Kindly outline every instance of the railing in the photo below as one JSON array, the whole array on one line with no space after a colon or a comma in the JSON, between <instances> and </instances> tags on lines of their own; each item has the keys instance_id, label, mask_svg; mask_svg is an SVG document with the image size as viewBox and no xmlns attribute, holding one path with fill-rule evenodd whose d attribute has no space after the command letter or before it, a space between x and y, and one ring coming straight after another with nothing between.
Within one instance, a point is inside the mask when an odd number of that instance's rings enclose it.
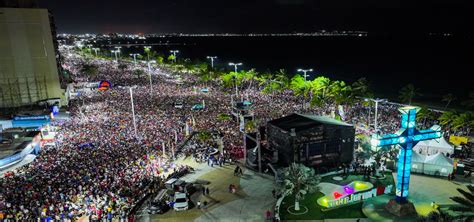
<instances>
[{"instance_id":1,"label":"railing","mask_svg":"<svg viewBox=\"0 0 474 222\"><path fill-rule=\"evenodd\" d=\"M27 155L32 153L37 145L36 143L30 143L19 153L6 157L0 160L0 168L3 168L8 166L16 162L20 161Z\"/></svg>"}]
</instances>

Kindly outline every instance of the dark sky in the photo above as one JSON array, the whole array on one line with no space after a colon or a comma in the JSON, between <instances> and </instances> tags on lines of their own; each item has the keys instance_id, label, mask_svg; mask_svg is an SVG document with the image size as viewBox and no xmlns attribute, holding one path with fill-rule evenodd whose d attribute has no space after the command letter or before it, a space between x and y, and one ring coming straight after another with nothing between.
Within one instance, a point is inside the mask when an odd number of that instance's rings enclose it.
<instances>
[{"instance_id":1,"label":"dark sky","mask_svg":"<svg viewBox=\"0 0 474 222\"><path fill-rule=\"evenodd\" d=\"M441 31L463 31L472 28L473 23L469 20L474 20L472 9L466 1L448 0L443 1L439 0L325 0L173 0L135 0L131 1L115 0L40 0L40 6L48 8L54 13L59 32L76 33L90 32L95 33L120 32L133 33L168 33L172 32L195 33L219 33L223 32L242 33L255 32L259 33L278 32L309 32L323 29L330 30L361 30L387 32L402 30L419 30L428 32Z\"/></svg>"}]
</instances>

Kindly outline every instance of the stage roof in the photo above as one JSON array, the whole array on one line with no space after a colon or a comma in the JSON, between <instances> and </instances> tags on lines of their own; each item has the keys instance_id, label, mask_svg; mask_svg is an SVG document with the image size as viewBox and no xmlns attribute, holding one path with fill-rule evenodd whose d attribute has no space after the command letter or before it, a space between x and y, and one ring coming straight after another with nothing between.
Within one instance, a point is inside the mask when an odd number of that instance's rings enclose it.
<instances>
[{"instance_id":1,"label":"stage roof","mask_svg":"<svg viewBox=\"0 0 474 222\"><path fill-rule=\"evenodd\" d=\"M317 126L324 125L336 125L346 127L352 127L352 125L347 123L324 116L308 115L295 113L278 119L271 120L268 123L278 127L284 130L289 132L294 127L296 132L312 128Z\"/></svg>"}]
</instances>

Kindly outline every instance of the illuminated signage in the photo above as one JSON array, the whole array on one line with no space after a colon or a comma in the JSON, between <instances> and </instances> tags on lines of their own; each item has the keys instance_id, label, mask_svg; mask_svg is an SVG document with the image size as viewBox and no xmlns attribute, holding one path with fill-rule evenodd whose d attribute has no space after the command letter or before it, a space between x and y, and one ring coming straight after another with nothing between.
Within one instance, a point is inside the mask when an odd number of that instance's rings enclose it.
<instances>
[{"instance_id":1,"label":"illuminated signage","mask_svg":"<svg viewBox=\"0 0 474 222\"><path fill-rule=\"evenodd\" d=\"M105 80L106 81L100 81L98 86L98 90L102 91L109 90L107 89L111 88L111 83L109 81Z\"/></svg>"},{"instance_id":2,"label":"illuminated signage","mask_svg":"<svg viewBox=\"0 0 474 222\"><path fill-rule=\"evenodd\" d=\"M347 185L341 187L332 193L332 195L326 195L318 199L317 202L319 205L328 209L339 207L366 199L367 199L383 194L388 194L392 191L393 185L389 185L385 187L374 188L372 184L367 182L355 181Z\"/></svg>"}]
</instances>

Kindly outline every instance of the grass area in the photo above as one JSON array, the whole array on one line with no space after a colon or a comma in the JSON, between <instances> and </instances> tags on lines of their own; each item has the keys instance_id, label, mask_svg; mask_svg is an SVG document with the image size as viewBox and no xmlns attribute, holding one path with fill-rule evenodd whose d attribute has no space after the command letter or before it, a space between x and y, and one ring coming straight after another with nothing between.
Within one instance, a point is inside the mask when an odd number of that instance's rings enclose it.
<instances>
[{"instance_id":1,"label":"grass area","mask_svg":"<svg viewBox=\"0 0 474 222\"><path fill-rule=\"evenodd\" d=\"M295 215L291 214L286 210L294 205L294 196L289 196L284 199L280 208L280 214L282 220L317 220L326 219L349 218L365 218L365 217L362 211L362 203L355 203L355 204L340 208L327 211L322 211L320 206L317 203L317 199L325 195L320 192L315 193L307 195L305 199L300 201L300 205L301 209L304 206L308 208L308 213L301 215Z\"/></svg>"},{"instance_id":2,"label":"grass area","mask_svg":"<svg viewBox=\"0 0 474 222\"><path fill-rule=\"evenodd\" d=\"M291 214L286 210L290 207L294 205L294 196L289 196L284 199L280 208L280 215L282 220L316 220L327 219L350 218L366 218L362 211L362 202L355 203L347 206L331 210L325 211L320 210L322 207L317 204L317 199L325 195L319 191L315 193L306 195L305 199L300 202L300 206L304 206L308 208L308 213L301 215L295 215ZM363 175L350 175L346 177L341 181L336 181L332 179L335 176L343 176L341 175L334 175L328 176L321 178L321 182L326 182L341 185L346 185L355 180L371 182L375 187L380 186L386 186L394 183L394 179L391 172L386 172L385 174L386 178L382 180L378 180L372 179L369 180L365 179Z\"/></svg>"},{"instance_id":3,"label":"grass area","mask_svg":"<svg viewBox=\"0 0 474 222\"><path fill-rule=\"evenodd\" d=\"M385 172L385 179L378 180L374 179L364 179L364 175L357 175L351 174L346 177L345 177L341 175L332 175L324 177L321 178L321 182L326 182L335 184L340 185L346 185L356 180L363 181L371 182L374 186L374 187L381 186L386 186L392 184L394 185L394 179L392 175L392 172ZM336 181L332 179L335 176L340 176L344 178L340 181Z\"/></svg>"}]
</instances>

